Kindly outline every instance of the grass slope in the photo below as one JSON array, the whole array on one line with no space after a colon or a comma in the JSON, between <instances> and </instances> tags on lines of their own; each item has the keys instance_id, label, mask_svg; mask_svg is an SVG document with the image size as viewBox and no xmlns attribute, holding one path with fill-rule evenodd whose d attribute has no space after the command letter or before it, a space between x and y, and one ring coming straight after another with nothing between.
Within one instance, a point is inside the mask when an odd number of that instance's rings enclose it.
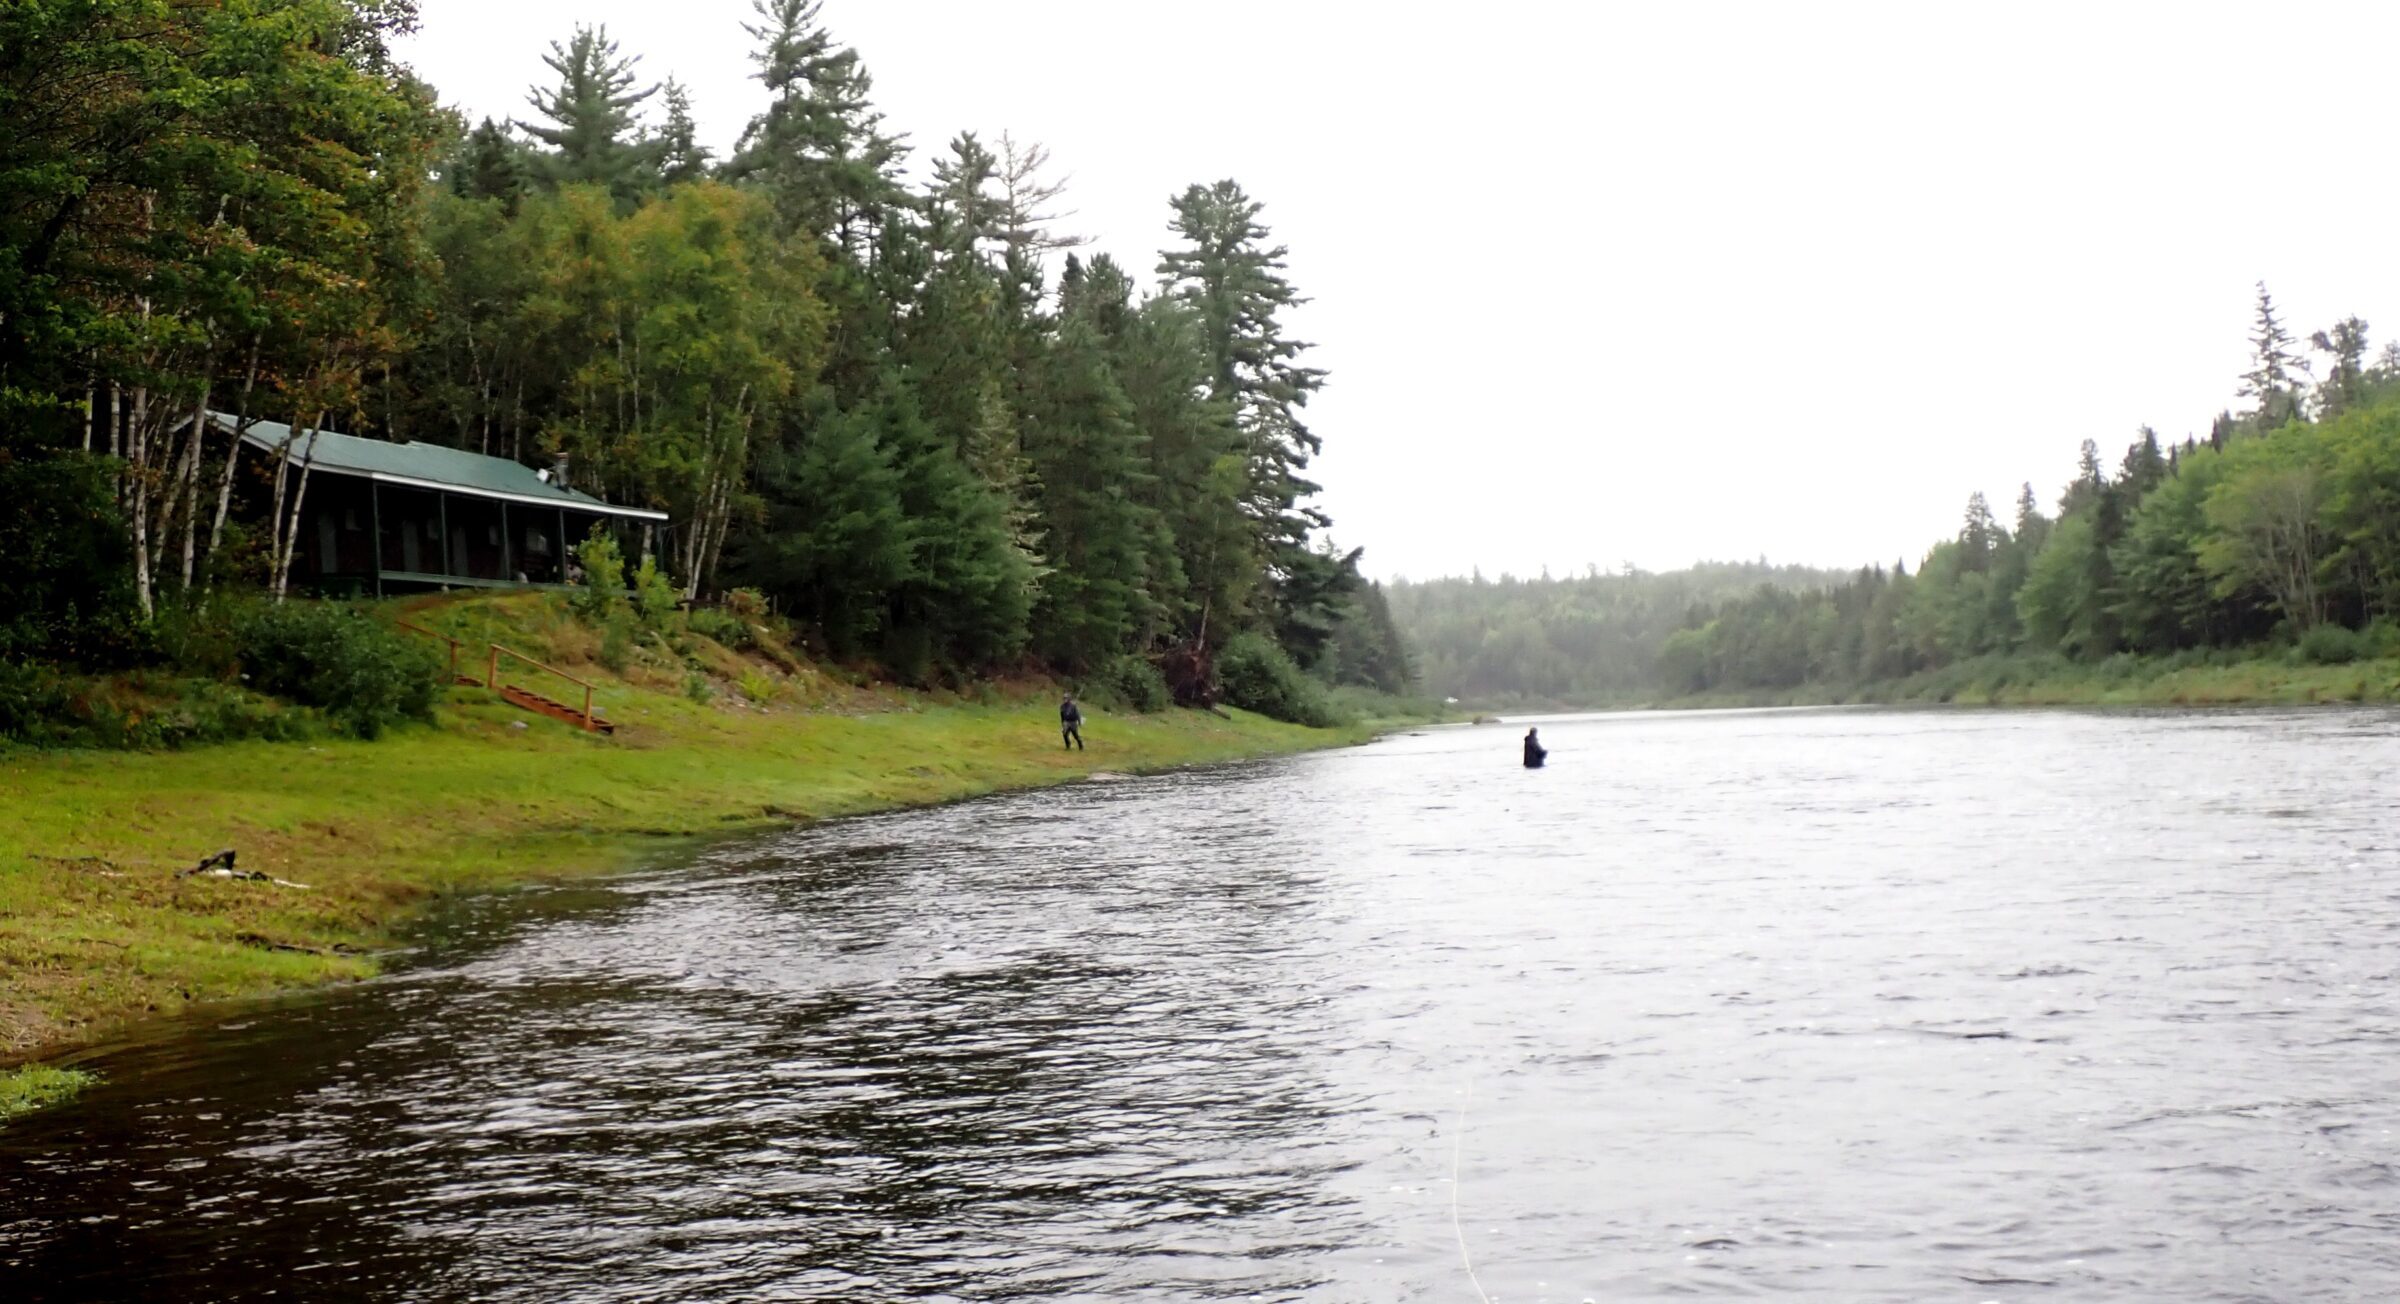
<instances>
[{"instance_id":1,"label":"grass slope","mask_svg":"<svg viewBox=\"0 0 2400 1304\"><path fill-rule=\"evenodd\" d=\"M1073 780L1095 771L1139 772L1348 742L1355 734L1298 728L1245 714L1089 715L1089 751L1061 752L1048 685L1024 684L979 703L848 686L789 655L738 657L711 643L669 656L665 640L617 676L578 662L574 626L553 603L527 597L420 606L409 615L567 662L603 684L599 701L620 730L607 739L502 705L480 688L453 690L438 728L404 728L376 742L246 743L156 753L0 752L0 1060L29 1058L189 1005L362 976L414 911L435 895L633 866L703 839L799 819L817 819ZM223 847L239 851L239 866L307 885L307 890L175 873ZM694 660L718 674L710 702L693 700Z\"/></svg>"}]
</instances>

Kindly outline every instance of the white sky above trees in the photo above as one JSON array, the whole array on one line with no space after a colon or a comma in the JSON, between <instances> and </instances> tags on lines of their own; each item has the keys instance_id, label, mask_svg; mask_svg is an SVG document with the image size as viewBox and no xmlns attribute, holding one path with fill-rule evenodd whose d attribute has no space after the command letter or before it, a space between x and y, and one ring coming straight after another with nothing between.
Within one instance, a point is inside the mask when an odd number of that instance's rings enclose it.
<instances>
[{"instance_id":1,"label":"white sky above trees","mask_svg":"<svg viewBox=\"0 0 2400 1304\"><path fill-rule=\"evenodd\" d=\"M2235 401L2256 281L2264 278L2297 338L2356 312L2376 347L2400 334L2390 54L2400 48L2400 7L2386 4L1592 4L1499 0L1468 6L1307 0L826 0L825 22L864 57L889 126L909 133L919 165L962 128L1048 145L1080 231L1146 278L1164 241L1170 194L1228 176L1259 198L1308 304L1292 323L1332 379L1310 410L1335 538L1378 576L1676 567L1704 557L1845 565L1908 558L1955 531L1968 492L1982 489L2004 517L2025 479L2050 509L2086 436L2113 462L2144 421L2178 441ZM747 0L422 0L423 29L403 53L448 101L474 116L522 117L549 42L601 21L648 78L685 81L706 141L722 155L765 98L750 76Z\"/></svg>"}]
</instances>

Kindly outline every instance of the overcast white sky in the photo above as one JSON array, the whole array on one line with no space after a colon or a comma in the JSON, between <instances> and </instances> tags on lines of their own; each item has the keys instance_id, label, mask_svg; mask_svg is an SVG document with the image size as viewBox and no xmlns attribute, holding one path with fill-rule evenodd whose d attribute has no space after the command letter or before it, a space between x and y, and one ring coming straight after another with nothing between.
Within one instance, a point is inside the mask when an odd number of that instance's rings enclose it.
<instances>
[{"instance_id":1,"label":"overcast white sky","mask_svg":"<svg viewBox=\"0 0 2400 1304\"><path fill-rule=\"evenodd\" d=\"M1705 557L1840 564L1919 557L1981 488L2003 514L2026 479L2049 505L2089 436L2113 459L2145 420L2178 440L2232 402L2257 280L2265 279L2297 336L2357 312L2377 345L2400 329L2390 56L2400 48L2400 6L2139 4L1357 4L1323 0L826 0L827 25L865 58L886 118L928 156L961 128L1045 143L1071 182L1072 224L1139 272L1155 265L1172 192L1231 176L1259 198L1308 304L1294 322L1333 377L1312 411L1335 536L1379 576L1680 565ZM422 0L423 28L404 53L448 100L475 115L520 116L548 42L600 21L649 76L687 82L706 138L722 152L764 100L747 60L750 0Z\"/></svg>"}]
</instances>

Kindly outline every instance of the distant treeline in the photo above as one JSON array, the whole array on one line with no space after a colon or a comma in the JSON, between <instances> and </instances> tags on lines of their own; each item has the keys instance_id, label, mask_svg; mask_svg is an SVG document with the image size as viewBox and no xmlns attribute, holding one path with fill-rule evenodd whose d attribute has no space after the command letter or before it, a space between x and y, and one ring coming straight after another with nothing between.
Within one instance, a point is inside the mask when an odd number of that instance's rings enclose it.
<instances>
[{"instance_id":1,"label":"distant treeline","mask_svg":"<svg viewBox=\"0 0 2400 1304\"><path fill-rule=\"evenodd\" d=\"M1904 563L1830 577L1789 571L1694 595L1660 633L1661 603L1727 576L1720 566L1673 574L1492 585L1461 581L1394 588L1391 602L1404 631L1422 647L1428 687L1466 697L1590 700L1819 687L1835 695L1984 658L2026 656L2095 663L2112 657L2287 645L2305 659L2340 662L2400 645L2400 347L2369 357L2366 324L2353 316L2300 342L2285 328L2261 285L2239 411L2222 412L2207 435L2169 443L2145 427L2112 466L2093 440L2083 441L2079 473L2050 515L2027 484L2006 521L1977 493L1970 497L1957 536L1937 543L1912 572Z\"/></svg>"},{"instance_id":2,"label":"distant treeline","mask_svg":"<svg viewBox=\"0 0 2400 1304\"><path fill-rule=\"evenodd\" d=\"M231 441L190 418L202 409L560 464L573 487L672 514L659 562L688 598L750 587L841 656L869 659L912 679L1039 662L1075 675L1131 659L1198 667L1237 634L1268 642L1322 678L1401 688L1406 662L1355 557L1328 552L1307 469L1320 444L1303 411L1326 378L1284 324L1298 296L1256 201L1232 180L1193 185L1160 207L1167 246L1150 268L1075 253L1043 149L963 132L909 177L910 145L883 125L861 57L829 34L814 0L761 0L743 29L766 105L724 158L701 146L681 87L652 84L601 30L581 27L554 46L524 122L464 124L392 54L391 39L415 22L412 0L33 0L0 13L0 496L0 661L136 657L160 613L222 587L282 587L298 519L228 520Z\"/></svg>"},{"instance_id":3,"label":"distant treeline","mask_svg":"<svg viewBox=\"0 0 2400 1304\"><path fill-rule=\"evenodd\" d=\"M1447 578L1421 582L1397 581L1385 587L1392 614L1414 656L1425 691L1481 704L1504 705L1595 704L1651 696L1657 691L1653 667L1664 644L1696 611L1758 591L1813 591L1841 581L1844 573L1760 563L1708 563L1664 574L1632 570L1559 578Z\"/></svg>"}]
</instances>

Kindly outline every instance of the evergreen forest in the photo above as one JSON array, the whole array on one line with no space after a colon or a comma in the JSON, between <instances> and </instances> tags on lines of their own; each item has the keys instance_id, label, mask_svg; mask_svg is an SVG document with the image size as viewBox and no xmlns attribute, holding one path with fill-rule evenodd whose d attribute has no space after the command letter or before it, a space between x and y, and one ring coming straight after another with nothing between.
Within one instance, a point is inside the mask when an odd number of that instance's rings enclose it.
<instances>
[{"instance_id":1,"label":"evergreen forest","mask_svg":"<svg viewBox=\"0 0 2400 1304\"><path fill-rule=\"evenodd\" d=\"M1661 576L1629 571L1557 580L1447 580L1390 586L1389 603L1422 663L1428 690L1488 703L1592 704L1722 695L1844 699L1910 681L1957 687L1969 673L1997 684L2144 665L2206 664L2274 654L2317 665L2400 655L2400 346L2370 352L2367 324L2354 316L2298 337L2261 284L2249 333L2251 364L2238 380L2239 405L2219 414L2206 434L2171 440L2143 427L2120 453L2083 440L2077 474L2056 502L2044 504L2028 482L2004 516L1979 491L1968 498L1958 531L1919 558L1833 575L1796 568L1709 565Z\"/></svg>"},{"instance_id":2,"label":"evergreen forest","mask_svg":"<svg viewBox=\"0 0 2400 1304\"><path fill-rule=\"evenodd\" d=\"M965 130L935 147L888 129L864 58L834 35L817 0L762 0L738 29L769 102L722 155L700 142L686 91L592 26L560 33L519 121L463 121L393 53L416 20L410 0L17 0L0 13L0 398L0 666L135 666L163 655L157 631L219 592L275 593L291 547L284 522L230 519L233 441L191 419L204 410L399 441L431 441L551 468L591 494L672 514L655 564L688 603L764 602L828 656L917 683L1041 668L1074 677L1146 663L1188 701L1213 694L1216 661L1236 649L1246 675L1404 689L1411 675L1379 590L1328 544L1309 464L1321 446L1307 404L1328 380L1287 320L1301 299L1259 200L1233 180L1203 181L1162 200L1156 260L1123 263L1068 228L1061 173L1039 144Z\"/></svg>"}]
</instances>

